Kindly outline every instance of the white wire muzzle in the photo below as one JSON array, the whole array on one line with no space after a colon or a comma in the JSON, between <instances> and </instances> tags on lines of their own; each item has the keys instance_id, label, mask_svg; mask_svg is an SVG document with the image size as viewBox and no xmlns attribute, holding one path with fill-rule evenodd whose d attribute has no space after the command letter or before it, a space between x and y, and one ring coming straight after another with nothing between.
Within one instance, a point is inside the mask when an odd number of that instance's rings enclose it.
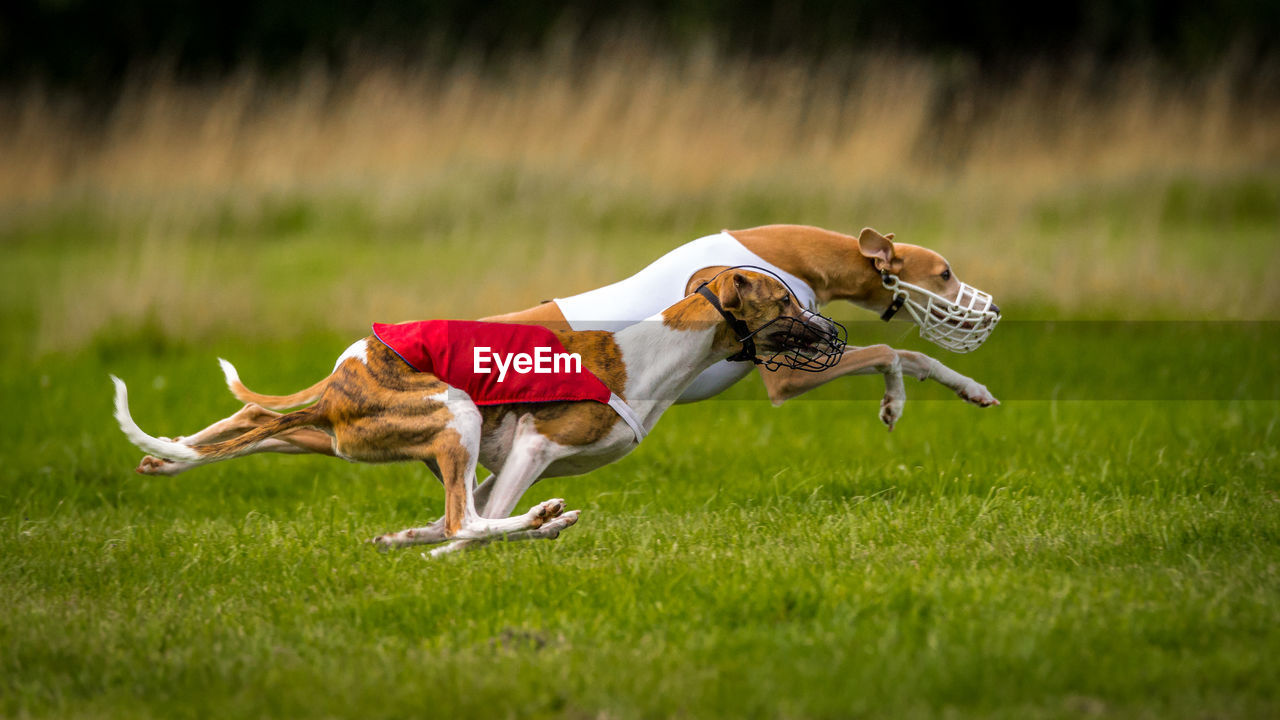
<instances>
[{"instance_id":1,"label":"white wire muzzle","mask_svg":"<svg viewBox=\"0 0 1280 720\"><path fill-rule=\"evenodd\" d=\"M894 293L894 301L890 308L904 305L919 328L920 336L943 348L959 353L966 353L975 350L987 340L1000 318L1000 314L993 309L993 296L962 282L955 302L923 288L903 281L887 272L882 272L882 285Z\"/></svg>"}]
</instances>

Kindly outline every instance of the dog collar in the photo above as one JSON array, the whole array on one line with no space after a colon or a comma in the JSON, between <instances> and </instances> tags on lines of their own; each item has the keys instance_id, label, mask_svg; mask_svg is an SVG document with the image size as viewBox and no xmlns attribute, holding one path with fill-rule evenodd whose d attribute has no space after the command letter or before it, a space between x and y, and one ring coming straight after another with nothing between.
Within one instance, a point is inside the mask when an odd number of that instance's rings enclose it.
<instances>
[{"instance_id":1,"label":"dog collar","mask_svg":"<svg viewBox=\"0 0 1280 720\"><path fill-rule=\"evenodd\" d=\"M738 340L742 345L742 349L737 353L726 359L734 362L749 361L759 365L762 361L756 356L756 350L753 336L745 322L724 309L717 296L706 287L705 282L696 289L697 293L709 301L712 305L724 318L734 332Z\"/></svg>"}]
</instances>

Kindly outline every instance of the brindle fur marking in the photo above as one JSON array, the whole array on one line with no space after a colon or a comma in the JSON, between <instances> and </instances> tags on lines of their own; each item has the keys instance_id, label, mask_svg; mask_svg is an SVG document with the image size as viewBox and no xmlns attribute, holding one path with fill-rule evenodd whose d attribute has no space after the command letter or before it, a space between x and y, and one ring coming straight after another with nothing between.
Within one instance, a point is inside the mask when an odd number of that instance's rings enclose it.
<instances>
[{"instance_id":1,"label":"brindle fur marking","mask_svg":"<svg viewBox=\"0 0 1280 720\"><path fill-rule=\"evenodd\" d=\"M435 444L434 439L450 420L450 414L442 402L430 399L448 390L448 386L433 374L417 372L374 336L366 337L367 349L366 363L354 358L344 361L335 373L315 407L330 420L336 450L340 456L365 462L392 462L402 460L423 459L423 448Z\"/></svg>"}]
</instances>

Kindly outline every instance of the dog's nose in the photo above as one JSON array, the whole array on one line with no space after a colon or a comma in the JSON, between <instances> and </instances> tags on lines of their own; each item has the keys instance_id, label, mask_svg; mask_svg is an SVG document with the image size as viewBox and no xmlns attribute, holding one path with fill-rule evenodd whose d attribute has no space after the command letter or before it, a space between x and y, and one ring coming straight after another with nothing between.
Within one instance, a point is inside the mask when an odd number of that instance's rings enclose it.
<instances>
[{"instance_id":1,"label":"dog's nose","mask_svg":"<svg viewBox=\"0 0 1280 720\"><path fill-rule=\"evenodd\" d=\"M994 304L991 304L989 309L998 315L1001 313L999 306L993 303Z\"/></svg>"},{"instance_id":2,"label":"dog's nose","mask_svg":"<svg viewBox=\"0 0 1280 720\"><path fill-rule=\"evenodd\" d=\"M831 334L835 332L835 326L830 320L820 315L816 315L811 318L817 330L821 334Z\"/></svg>"}]
</instances>

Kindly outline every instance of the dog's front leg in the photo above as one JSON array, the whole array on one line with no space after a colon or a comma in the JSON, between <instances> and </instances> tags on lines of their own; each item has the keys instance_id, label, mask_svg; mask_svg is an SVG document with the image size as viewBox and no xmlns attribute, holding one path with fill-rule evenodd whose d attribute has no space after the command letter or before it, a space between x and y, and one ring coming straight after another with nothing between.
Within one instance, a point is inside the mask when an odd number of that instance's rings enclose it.
<instances>
[{"instance_id":1,"label":"dog's front leg","mask_svg":"<svg viewBox=\"0 0 1280 720\"><path fill-rule=\"evenodd\" d=\"M973 379L951 369L941 362L923 353L911 351L897 350L903 373L923 381L933 380L955 392L962 399L981 408L999 405L998 399L982 384Z\"/></svg>"},{"instance_id":2,"label":"dog's front leg","mask_svg":"<svg viewBox=\"0 0 1280 720\"><path fill-rule=\"evenodd\" d=\"M507 534L499 538L493 537L482 540L456 540L431 551L430 556L437 556L463 550L475 549L498 539L509 542L544 539L553 540L557 538L562 531L575 524L578 520L580 515L578 510L561 513L563 514L546 521L541 527Z\"/></svg>"},{"instance_id":3,"label":"dog's front leg","mask_svg":"<svg viewBox=\"0 0 1280 720\"><path fill-rule=\"evenodd\" d=\"M560 499L553 499L539 504L520 516L495 519L481 517L475 506L476 471L482 425L479 412L470 398L463 397L444 400L452 417L444 431L438 433L428 445L411 453L427 463L443 482L446 494L443 523L438 522L421 528L412 528L375 538L372 542L381 549L454 540L486 540L499 536L537 528L563 513L565 503ZM529 464L524 452L510 457L502 470L504 474ZM535 476L545 468L545 464L536 468Z\"/></svg>"},{"instance_id":4,"label":"dog's front leg","mask_svg":"<svg viewBox=\"0 0 1280 720\"><path fill-rule=\"evenodd\" d=\"M814 373L782 368L775 372L760 371L772 402L777 405L837 378L851 375L884 374L886 388L880 411L880 419L891 429L901 417L905 399L904 374L923 380L932 379L955 391L963 399L981 407L1000 404L997 399L981 384L952 370L933 358L918 352L896 350L884 344L865 347L847 349L838 364L825 371Z\"/></svg>"},{"instance_id":5,"label":"dog's front leg","mask_svg":"<svg viewBox=\"0 0 1280 720\"><path fill-rule=\"evenodd\" d=\"M550 463L563 455L556 444L550 442L536 430L532 415L525 415L520 419L509 451L500 471L487 482L491 490L480 514L492 520L529 519L531 526L527 529L497 537L458 540L432 552L432 556L480 546L496 539L510 540L555 539L561 531L576 523L581 512L577 510L563 512L563 503L548 508L548 503L537 504L526 515L509 518L519 500L537 480Z\"/></svg>"},{"instance_id":6,"label":"dog's front leg","mask_svg":"<svg viewBox=\"0 0 1280 720\"><path fill-rule=\"evenodd\" d=\"M901 365L897 351L886 345L877 345L868 347L846 349L839 362L832 368L816 373L783 368L776 371L768 371L761 368L761 375L774 405L780 405L787 400L841 377L852 375L883 374L885 382L885 393L882 399L879 418L891 431L901 417L906 398Z\"/></svg>"},{"instance_id":7,"label":"dog's front leg","mask_svg":"<svg viewBox=\"0 0 1280 720\"><path fill-rule=\"evenodd\" d=\"M428 525L404 530L375 537L371 542L381 551L413 545L440 543L453 540L452 545L489 540L494 536L510 532L518 532L537 527L548 518L554 518L562 513L564 505L562 500L556 499L542 503L530 510L526 515L499 522L493 522L480 517L475 511L473 499L464 498L460 503L457 498L458 484L446 475L446 514ZM462 483L462 494L466 496L474 493L474 474ZM444 468L454 470L445 463L439 463ZM456 519L461 514L461 520Z\"/></svg>"},{"instance_id":8,"label":"dog's front leg","mask_svg":"<svg viewBox=\"0 0 1280 720\"><path fill-rule=\"evenodd\" d=\"M556 446L536 430L533 416L526 414L519 419L508 453L501 470L492 480L492 486L485 503L479 506L483 517L497 519L509 517L520 499L537 480L550 463L557 458Z\"/></svg>"}]
</instances>

